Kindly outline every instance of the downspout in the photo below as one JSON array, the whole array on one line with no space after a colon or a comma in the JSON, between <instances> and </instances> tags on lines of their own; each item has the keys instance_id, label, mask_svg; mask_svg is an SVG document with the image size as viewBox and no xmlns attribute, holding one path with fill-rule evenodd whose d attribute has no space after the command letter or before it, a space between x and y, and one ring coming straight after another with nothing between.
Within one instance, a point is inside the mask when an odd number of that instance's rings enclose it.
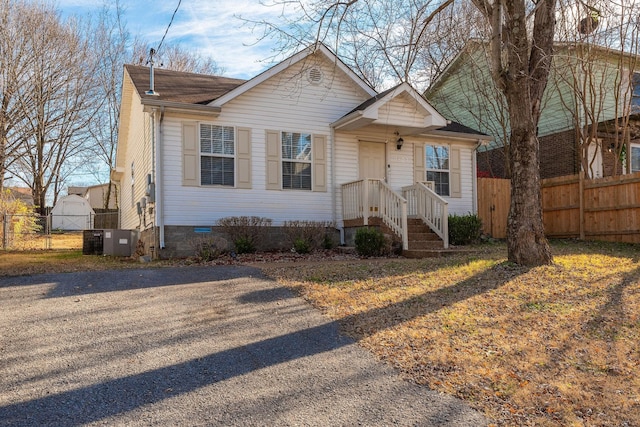
<instances>
[{"instance_id":1,"label":"downspout","mask_svg":"<svg viewBox=\"0 0 640 427\"><path fill-rule=\"evenodd\" d=\"M337 226L338 210L337 197L337 186L335 180L336 179L335 172L335 148L336 144L335 137L335 130L332 126L330 129L331 165L330 169L331 177L331 190L332 204L332 220L336 228ZM344 227L339 228L340 234L340 244L344 245L345 241L344 234Z\"/></svg>"},{"instance_id":2,"label":"downspout","mask_svg":"<svg viewBox=\"0 0 640 427\"><path fill-rule=\"evenodd\" d=\"M478 198L477 181L478 177L477 168L477 154L478 150L483 144L483 140L478 140L477 145L473 151L472 160L472 205L473 213L476 214L478 213Z\"/></svg>"},{"instance_id":3,"label":"downspout","mask_svg":"<svg viewBox=\"0 0 640 427\"><path fill-rule=\"evenodd\" d=\"M155 180L155 164L156 160L155 153L155 147L157 138L156 119L157 110L155 107L150 114L151 120L151 177L152 177L151 181ZM153 240L153 245L148 249L150 249L152 260L156 257L158 252L156 246L157 237L156 230L156 213L154 208L153 215L150 215L151 219L151 223ZM144 228L147 229L146 218L147 208L143 207ZM148 199L152 196L148 188L144 193L148 193L147 199ZM152 200L147 200L147 201L149 205ZM155 200L153 200L154 204Z\"/></svg>"},{"instance_id":4,"label":"downspout","mask_svg":"<svg viewBox=\"0 0 640 427\"><path fill-rule=\"evenodd\" d=\"M163 125L164 121L165 107L161 105L160 110L160 117L158 129L158 137L156 151L156 169L154 173L155 191L155 204L157 226L159 230L159 249L165 249L165 237L164 222L162 190L163 189L162 182L162 167Z\"/></svg>"}]
</instances>

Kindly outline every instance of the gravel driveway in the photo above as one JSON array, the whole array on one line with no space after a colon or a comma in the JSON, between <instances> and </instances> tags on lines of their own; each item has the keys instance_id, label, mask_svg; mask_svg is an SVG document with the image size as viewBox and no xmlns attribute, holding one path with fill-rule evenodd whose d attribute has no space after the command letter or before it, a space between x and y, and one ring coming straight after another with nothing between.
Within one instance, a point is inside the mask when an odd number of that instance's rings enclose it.
<instances>
[{"instance_id":1,"label":"gravel driveway","mask_svg":"<svg viewBox=\"0 0 640 427\"><path fill-rule=\"evenodd\" d=\"M337 326L290 292L251 267L217 266L106 271L0 278L0 426L152 425L291 426L410 426L475 426L487 424L483 417L458 400L403 381L394 370L382 364L348 338L339 335Z\"/></svg>"}]
</instances>

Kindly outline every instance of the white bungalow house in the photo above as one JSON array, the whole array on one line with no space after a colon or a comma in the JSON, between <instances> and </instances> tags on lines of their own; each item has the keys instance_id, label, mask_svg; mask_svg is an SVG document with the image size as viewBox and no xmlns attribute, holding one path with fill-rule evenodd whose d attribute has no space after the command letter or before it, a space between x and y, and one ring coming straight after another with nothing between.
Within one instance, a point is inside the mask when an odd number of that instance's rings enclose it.
<instances>
[{"instance_id":1,"label":"white bungalow house","mask_svg":"<svg viewBox=\"0 0 640 427\"><path fill-rule=\"evenodd\" d=\"M111 177L120 187L121 228L138 229L147 249L162 257L189 255L189 241L201 233L215 233L217 220L231 216L255 216L271 218L274 230L288 220L325 221L335 223L343 242L349 238L348 227L377 223L386 225L398 238L407 254L413 243L408 224L413 216L426 224L443 239L439 247L447 247L447 214L476 213L476 147L491 138L456 123L449 123L406 82L378 94L322 44L301 51L248 81L212 76L125 65L116 167Z\"/></svg>"}]
</instances>

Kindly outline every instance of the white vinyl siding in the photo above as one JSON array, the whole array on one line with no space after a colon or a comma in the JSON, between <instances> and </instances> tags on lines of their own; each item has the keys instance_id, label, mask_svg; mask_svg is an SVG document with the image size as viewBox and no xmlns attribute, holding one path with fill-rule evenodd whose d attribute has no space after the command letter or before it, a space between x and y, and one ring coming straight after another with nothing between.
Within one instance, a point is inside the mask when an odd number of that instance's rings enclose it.
<instances>
[{"instance_id":1,"label":"white vinyl siding","mask_svg":"<svg viewBox=\"0 0 640 427\"><path fill-rule=\"evenodd\" d=\"M202 119L166 114L163 123L163 192L165 224L193 226L213 225L217 219L229 216L252 215L271 218L276 226L288 220L333 221L334 215L331 189L336 185L331 175L332 146L330 125L367 99L369 95L360 90L329 61L308 60L276 75L224 105L220 118ZM182 186L181 144L183 124L197 124L199 120L205 123L234 126L236 130L236 185L234 189L214 186ZM281 131L297 131L312 134L312 191L283 191L282 186ZM244 145L250 148L250 171L252 186L241 187L241 150L243 133L247 139ZM309 66L310 61L321 67L324 77L320 84L311 85L300 68Z\"/></svg>"}]
</instances>

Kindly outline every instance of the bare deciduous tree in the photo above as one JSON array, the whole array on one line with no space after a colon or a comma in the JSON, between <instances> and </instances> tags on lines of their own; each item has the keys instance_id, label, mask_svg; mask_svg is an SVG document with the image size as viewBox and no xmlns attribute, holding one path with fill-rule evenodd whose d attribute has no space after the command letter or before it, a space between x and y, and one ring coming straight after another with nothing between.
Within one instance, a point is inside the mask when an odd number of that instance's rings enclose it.
<instances>
[{"instance_id":1,"label":"bare deciduous tree","mask_svg":"<svg viewBox=\"0 0 640 427\"><path fill-rule=\"evenodd\" d=\"M88 31L82 22L74 20L63 22L57 12L49 5L32 2L24 12L26 18L18 34L24 41L24 51L20 54L33 58L22 76L23 83L16 95L19 110L24 118L16 131L18 145L16 159L11 168L15 175L31 188L34 199L40 210L44 214L47 191L54 189L54 201L62 186L68 160L85 149L86 131L101 101L94 93L94 61L87 40L82 35Z\"/></svg>"},{"instance_id":2,"label":"bare deciduous tree","mask_svg":"<svg viewBox=\"0 0 640 427\"><path fill-rule=\"evenodd\" d=\"M28 23L28 6L24 1L12 0L0 0L0 191L4 186L5 174L7 170L16 159L15 152L18 147L18 139L16 133L16 128L23 119L23 110L19 108L18 97L26 81L23 77L31 65L34 56L25 53L28 49L26 45L27 40L22 35L21 28Z\"/></svg>"}]
</instances>

